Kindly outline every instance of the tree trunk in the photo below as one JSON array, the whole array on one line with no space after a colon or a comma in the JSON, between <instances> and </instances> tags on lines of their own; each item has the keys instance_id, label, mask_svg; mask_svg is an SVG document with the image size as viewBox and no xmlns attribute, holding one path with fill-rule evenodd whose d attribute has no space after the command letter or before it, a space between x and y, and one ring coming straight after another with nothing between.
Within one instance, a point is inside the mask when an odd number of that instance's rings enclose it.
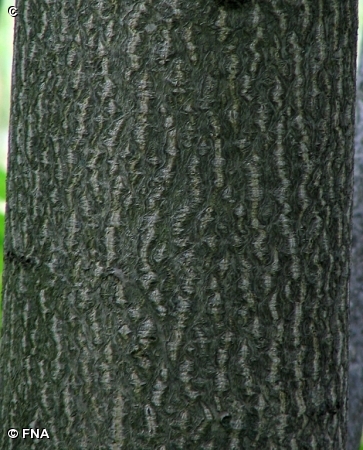
<instances>
[{"instance_id":1,"label":"tree trunk","mask_svg":"<svg viewBox=\"0 0 363 450\"><path fill-rule=\"evenodd\" d=\"M357 76L356 115L355 144L354 174L353 214L352 215L352 244L350 290L350 343L349 390L348 441L347 450L359 450L363 424L363 288L362 290L363 282L363 60L361 54Z\"/></svg>"},{"instance_id":2,"label":"tree trunk","mask_svg":"<svg viewBox=\"0 0 363 450\"><path fill-rule=\"evenodd\" d=\"M19 0L16 26L6 218L3 331L0 358L0 448L33 448L29 437L9 440L7 429L33 428L48 431L35 447L50 449L296 449L344 449L346 442L348 350L348 294L352 184L357 13L356 0L251 1L230 3L219 0L158 0L110 2L27 2Z\"/></svg>"}]
</instances>

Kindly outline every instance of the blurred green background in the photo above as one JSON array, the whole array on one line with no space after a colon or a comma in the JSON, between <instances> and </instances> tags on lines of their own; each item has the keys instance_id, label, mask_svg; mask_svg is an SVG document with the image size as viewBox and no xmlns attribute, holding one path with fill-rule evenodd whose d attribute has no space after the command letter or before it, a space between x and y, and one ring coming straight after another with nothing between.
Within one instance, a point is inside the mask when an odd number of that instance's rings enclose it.
<instances>
[{"instance_id":1,"label":"blurred green background","mask_svg":"<svg viewBox=\"0 0 363 450\"><path fill-rule=\"evenodd\" d=\"M14 18L10 17L7 12L8 7L14 5L11 2L2 0L0 3L0 290L2 298L2 280L3 258L4 218L5 220L5 188L8 141L8 125L9 121L11 74L12 54L13 32ZM0 328L2 321L1 297L0 300Z\"/></svg>"},{"instance_id":2,"label":"blurred green background","mask_svg":"<svg viewBox=\"0 0 363 450\"><path fill-rule=\"evenodd\" d=\"M14 19L9 15L7 11L9 7L15 5L15 1L8 1L0 0L0 287L1 291L0 304L0 329L2 321L2 310L1 306L2 290L3 249L5 209L5 188L7 160L8 142L8 131L10 100L11 77L12 55L13 33ZM359 22L363 24L363 0L359 0ZM358 45L358 55L360 54L361 28L360 26ZM363 440L360 449L363 450Z\"/></svg>"}]
</instances>

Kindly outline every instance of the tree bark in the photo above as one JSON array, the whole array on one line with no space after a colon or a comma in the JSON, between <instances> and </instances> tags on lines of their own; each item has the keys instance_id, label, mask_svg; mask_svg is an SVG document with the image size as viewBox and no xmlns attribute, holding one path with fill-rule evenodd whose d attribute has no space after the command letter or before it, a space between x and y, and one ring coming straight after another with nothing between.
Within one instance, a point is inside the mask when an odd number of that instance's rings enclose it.
<instances>
[{"instance_id":1,"label":"tree bark","mask_svg":"<svg viewBox=\"0 0 363 450\"><path fill-rule=\"evenodd\" d=\"M246 1L233 3L214 0L157 0L110 2L19 1L16 25L6 217L3 330L0 354L0 448L23 449L36 444L28 438L8 439L8 428L45 428L50 436L39 440L35 448L64 449L344 449L347 435L348 313L356 54L357 0Z\"/></svg>"},{"instance_id":2,"label":"tree bark","mask_svg":"<svg viewBox=\"0 0 363 450\"><path fill-rule=\"evenodd\" d=\"M363 284L363 174L363 61L360 55L357 77L356 114L355 141L354 174L353 212L352 217L352 241L351 264L350 287L350 337L349 354L350 358L349 375L348 441L347 450L359 450L362 433L363 421L363 292L362 288Z\"/></svg>"}]
</instances>

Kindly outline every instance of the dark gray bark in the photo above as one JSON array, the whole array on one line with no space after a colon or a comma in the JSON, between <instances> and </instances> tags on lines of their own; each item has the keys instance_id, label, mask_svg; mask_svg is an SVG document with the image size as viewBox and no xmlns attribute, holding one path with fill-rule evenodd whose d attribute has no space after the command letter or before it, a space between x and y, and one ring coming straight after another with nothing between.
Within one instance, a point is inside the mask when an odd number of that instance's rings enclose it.
<instances>
[{"instance_id":1,"label":"dark gray bark","mask_svg":"<svg viewBox=\"0 0 363 450\"><path fill-rule=\"evenodd\" d=\"M360 59L357 77L356 114L355 141L354 176L353 210L352 217L352 247L351 264L350 287L350 340L349 353L350 357L349 376L348 441L347 450L359 450L363 424L363 60L360 54Z\"/></svg>"},{"instance_id":2,"label":"dark gray bark","mask_svg":"<svg viewBox=\"0 0 363 450\"><path fill-rule=\"evenodd\" d=\"M0 357L0 448L32 448L29 440L7 438L7 428L44 427L51 437L32 446L49 449L343 449L346 443L348 348L348 293L353 152L357 7L356 0L248 1L234 7L212 0L158 0L87 3L19 1L16 31L6 220L3 329Z\"/></svg>"}]
</instances>

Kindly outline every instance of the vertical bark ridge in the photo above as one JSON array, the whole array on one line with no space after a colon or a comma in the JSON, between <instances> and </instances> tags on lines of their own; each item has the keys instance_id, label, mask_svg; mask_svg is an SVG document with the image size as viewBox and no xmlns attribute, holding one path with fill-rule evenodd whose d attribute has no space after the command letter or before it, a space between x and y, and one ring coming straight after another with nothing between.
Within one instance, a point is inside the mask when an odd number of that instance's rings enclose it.
<instances>
[{"instance_id":1,"label":"vertical bark ridge","mask_svg":"<svg viewBox=\"0 0 363 450\"><path fill-rule=\"evenodd\" d=\"M355 143L354 166L354 192L352 218L352 245L351 262L350 285L350 330L349 353L349 397L348 420L348 431L347 450L355 450L359 448L362 436L363 416L362 417L363 403L363 393L362 389L363 381L363 342L362 335L363 311L363 292L362 288L363 278L363 242L361 238L363 227L363 215L362 211L363 203L363 166L362 143L363 107L362 96L363 86L362 82L363 76L362 54L358 54L357 69L357 93L355 119Z\"/></svg>"}]
</instances>

